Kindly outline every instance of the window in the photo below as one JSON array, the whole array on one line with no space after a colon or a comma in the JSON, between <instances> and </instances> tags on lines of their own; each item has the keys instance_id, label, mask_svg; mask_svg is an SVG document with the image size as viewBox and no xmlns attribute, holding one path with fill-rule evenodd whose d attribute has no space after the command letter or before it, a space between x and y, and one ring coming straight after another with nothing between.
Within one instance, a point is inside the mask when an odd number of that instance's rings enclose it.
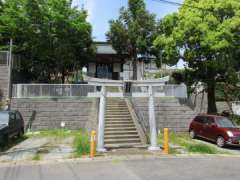
<instances>
[{"instance_id":1,"label":"window","mask_svg":"<svg viewBox=\"0 0 240 180\"><path fill-rule=\"evenodd\" d=\"M204 123L209 125L214 124L214 120L213 117L207 117L206 116L205 121Z\"/></svg>"},{"instance_id":2,"label":"window","mask_svg":"<svg viewBox=\"0 0 240 180\"><path fill-rule=\"evenodd\" d=\"M14 120L15 118L15 114L11 113L10 114L10 120Z\"/></svg>"},{"instance_id":3,"label":"window","mask_svg":"<svg viewBox=\"0 0 240 180\"><path fill-rule=\"evenodd\" d=\"M0 125L5 124L3 125L7 125L9 120L9 116L8 113L0 113Z\"/></svg>"},{"instance_id":4,"label":"window","mask_svg":"<svg viewBox=\"0 0 240 180\"><path fill-rule=\"evenodd\" d=\"M15 120L15 114L11 113L8 114L10 115L9 118L10 116L9 121L9 126L12 127L14 126Z\"/></svg>"},{"instance_id":5,"label":"window","mask_svg":"<svg viewBox=\"0 0 240 180\"><path fill-rule=\"evenodd\" d=\"M220 127L225 128L235 128L235 126L232 121L231 121L227 118L223 117L219 117L216 122L218 123L216 124Z\"/></svg>"},{"instance_id":6,"label":"window","mask_svg":"<svg viewBox=\"0 0 240 180\"><path fill-rule=\"evenodd\" d=\"M204 117L200 116L198 116L193 120L196 122L200 123L204 123Z\"/></svg>"},{"instance_id":7,"label":"window","mask_svg":"<svg viewBox=\"0 0 240 180\"><path fill-rule=\"evenodd\" d=\"M19 113L16 113L16 119L19 121L22 119Z\"/></svg>"}]
</instances>

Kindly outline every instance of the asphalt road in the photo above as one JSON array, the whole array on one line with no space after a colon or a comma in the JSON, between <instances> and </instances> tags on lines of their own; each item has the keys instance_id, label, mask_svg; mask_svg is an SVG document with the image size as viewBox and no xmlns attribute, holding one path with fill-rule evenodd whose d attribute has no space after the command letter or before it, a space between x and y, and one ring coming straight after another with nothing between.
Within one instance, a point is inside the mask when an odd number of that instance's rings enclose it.
<instances>
[{"instance_id":1,"label":"asphalt road","mask_svg":"<svg viewBox=\"0 0 240 180\"><path fill-rule=\"evenodd\" d=\"M55 163L48 163L33 165L22 165L14 164L8 165L0 164L0 180L228 180L240 180L240 158L224 157L178 157L176 158L141 159L137 160L119 160L97 161L82 162L78 161Z\"/></svg>"}]
</instances>

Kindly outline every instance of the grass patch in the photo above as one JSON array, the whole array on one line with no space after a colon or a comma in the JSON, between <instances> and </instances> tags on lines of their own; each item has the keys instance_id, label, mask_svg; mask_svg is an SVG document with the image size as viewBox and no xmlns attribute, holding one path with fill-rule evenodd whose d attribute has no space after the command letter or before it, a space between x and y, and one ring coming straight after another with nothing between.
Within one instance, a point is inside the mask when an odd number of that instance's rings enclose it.
<instances>
[{"instance_id":1,"label":"grass patch","mask_svg":"<svg viewBox=\"0 0 240 180\"><path fill-rule=\"evenodd\" d=\"M72 130L60 129L56 129L54 130L39 131L37 132L28 132L26 135L26 136L31 137L51 137L64 138L68 136L72 136L78 133L81 130Z\"/></svg>"},{"instance_id":2,"label":"grass patch","mask_svg":"<svg viewBox=\"0 0 240 180\"><path fill-rule=\"evenodd\" d=\"M208 146L207 145L198 143L199 144L192 144L186 145L187 150L190 152L195 153L210 154L217 154L218 152L215 148Z\"/></svg>"},{"instance_id":3,"label":"grass patch","mask_svg":"<svg viewBox=\"0 0 240 180\"><path fill-rule=\"evenodd\" d=\"M34 155L32 159L33 161L37 161L41 160L41 155L38 153Z\"/></svg>"},{"instance_id":4,"label":"grass patch","mask_svg":"<svg viewBox=\"0 0 240 180\"><path fill-rule=\"evenodd\" d=\"M73 146L75 150L75 157L80 157L84 155L86 155L90 153L90 138L89 134L88 134L84 132L80 132L80 133L76 135L74 141Z\"/></svg>"},{"instance_id":5,"label":"grass patch","mask_svg":"<svg viewBox=\"0 0 240 180\"><path fill-rule=\"evenodd\" d=\"M60 142L64 139L68 137L73 137L73 142L72 146L74 150L73 157L73 158L77 158L82 156L85 155L89 154L90 150L90 137L88 133L87 133L83 130L67 130L57 129L55 130L51 130L35 132L27 133L27 136L30 137L34 137L41 138L48 137L53 138L56 142L60 141Z\"/></svg>"},{"instance_id":6,"label":"grass patch","mask_svg":"<svg viewBox=\"0 0 240 180\"><path fill-rule=\"evenodd\" d=\"M169 136L170 150L170 154L194 153L201 154L229 154L229 153L223 150L221 150L213 145L212 144L208 144L205 142L199 142L190 138L188 134L189 133L170 133ZM159 137L159 143L163 144L163 137L161 134Z\"/></svg>"}]
</instances>

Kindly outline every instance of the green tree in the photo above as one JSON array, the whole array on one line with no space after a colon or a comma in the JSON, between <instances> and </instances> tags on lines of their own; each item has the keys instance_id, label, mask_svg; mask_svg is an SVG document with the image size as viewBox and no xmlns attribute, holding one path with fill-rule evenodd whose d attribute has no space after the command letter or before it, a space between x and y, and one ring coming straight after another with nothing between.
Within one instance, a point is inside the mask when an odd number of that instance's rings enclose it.
<instances>
[{"instance_id":1,"label":"green tree","mask_svg":"<svg viewBox=\"0 0 240 180\"><path fill-rule=\"evenodd\" d=\"M128 55L132 59L133 65L133 79L137 79L137 55L143 55L151 53L151 49L153 38L154 33L156 28L155 15L148 12L146 8L145 4L143 0L129 0L127 8L122 7L120 10L120 15L118 19L110 21L110 31L106 34L108 39L112 44L114 49L118 52L119 55Z\"/></svg>"},{"instance_id":2,"label":"green tree","mask_svg":"<svg viewBox=\"0 0 240 180\"><path fill-rule=\"evenodd\" d=\"M185 0L183 5L180 9L178 13L171 14L162 19L159 24L159 35L153 44L161 50L163 59L167 64L175 64L180 58L187 62L189 68L192 69L191 74L192 80L196 82L200 81L206 83L206 90L208 94L208 113L217 113L215 96L216 82L219 81L228 81L228 77L232 76L232 71L235 71L239 69L240 27L240 0L196 0Z\"/></svg>"},{"instance_id":3,"label":"green tree","mask_svg":"<svg viewBox=\"0 0 240 180\"><path fill-rule=\"evenodd\" d=\"M81 67L82 64L88 59L90 55L94 53L91 34L92 34L92 26L86 21L87 15L86 11L71 7L71 0L6 0L3 4L3 11L0 15L0 42L3 49L11 37L14 41L14 54L20 54L24 59L21 71L26 77L25 79L33 80L34 81L49 82L52 75L62 73L62 84L65 80L65 76L68 72Z\"/></svg>"}]
</instances>

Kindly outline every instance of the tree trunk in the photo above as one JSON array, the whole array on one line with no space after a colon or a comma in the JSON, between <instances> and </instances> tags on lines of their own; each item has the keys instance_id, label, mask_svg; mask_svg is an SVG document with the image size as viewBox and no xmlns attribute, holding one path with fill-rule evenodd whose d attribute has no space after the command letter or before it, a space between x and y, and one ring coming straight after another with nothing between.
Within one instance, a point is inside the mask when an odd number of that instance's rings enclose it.
<instances>
[{"instance_id":1,"label":"tree trunk","mask_svg":"<svg viewBox=\"0 0 240 180\"><path fill-rule=\"evenodd\" d=\"M215 94L215 90L216 86L215 82L210 82L207 84L208 88L207 86L208 101L208 113L211 114L216 114L217 112L216 101Z\"/></svg>"},{"instance_id":2,"label":"tree trunk","mask_svg":"<svg viewBox=\"0 0 240 180\"><path fill-rule=\"evenodd\" d=\"M133 80L137 80L137 59L138 58L134 57L133 62Z\"/></svg>"},{"instance_id":3,"label":"tree trunk","mask_svg":"<svg viewBox=\"0 0 240 180\"><path fill-rule=\"evenodd\" d=\"M62 84L66 83L65 82L65 71L66 70L62 69L62 78L61 76Z\"/></svg>"}]
</instances>

